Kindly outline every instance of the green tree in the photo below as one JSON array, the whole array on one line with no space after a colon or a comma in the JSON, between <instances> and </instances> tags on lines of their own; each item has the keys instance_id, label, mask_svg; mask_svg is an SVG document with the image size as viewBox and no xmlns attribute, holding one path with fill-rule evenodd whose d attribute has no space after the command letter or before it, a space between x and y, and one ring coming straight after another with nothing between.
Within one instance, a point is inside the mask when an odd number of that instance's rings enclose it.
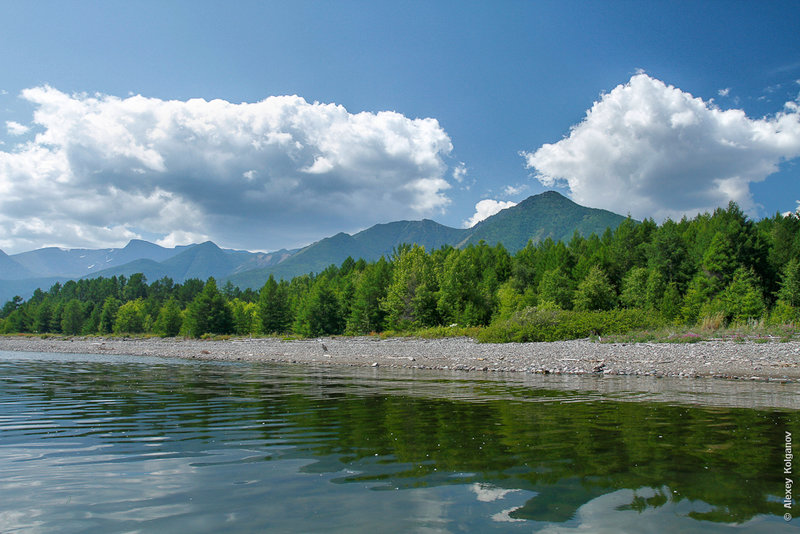
<instances>
[{"instance_id":1,"label":"green tree","mask_svg":"<svg viewBox=\"0 0 800 534\"><path fill-rule=\"evenodd\" d=\"M721 288L729 284L737 267L735 253L735 249L728 236L718 231L714 236L710 244L703 257L702 268L706 276L714 281L713 288Z\"/></svg>"},{"instance_id":2,"label":"green tree","mask_svg":"<svg viewBox=\"0 0 800 534\"><path fill-rule=\"evenodd\" d=\"M178 335L181 329L183 322L183 316L179 305L175 298L171 297L160 309L154 327L155 333L163 337L174 337Z\"/></svg>"},{"instance_id":3,"label":"green tree","mask_svg":"<svg viewBox=\"0 0 800 534\"><path fill-rule=\"evenodd\" d=\"M0 311L0 317L8 317L11 313L19 308L23 302L22 296L16 295L10 300L5 303Z\"/></svg>"},{"instance_id":4,"label":"green tree","mask_svg":"<svg viewBox=\"0 0 800 534\"><path fill-rule=\"evenodd\" d=\"M102 309L100 319L100 323L97 331L102 334L107 334L113 331L117 313L121 305L120 301L114 297L110 296L105 299Z\"/></svg>"},{"instance_id":5,"label":"green tree","mask_svg":"<svg viewBox=\"0 0 800 534\"><path fill-rule=\"evenodd\" d=\"M543 306L554 304L560 308L568 310L572 308L573 295L575 290L575 284L566 272L561 268L555 268L545 272L542 276L538 286L538 305Z\"/></svg>"},{"instance_id":6,"label":"green tree","mask_svg":"<svg viewBox=\"0 0 800 534\"><path fill-rule=\"evenodd\" d=\"M233 319L231 310L223 295L219 291L214 278L210 276L201 293L196 296L186 310L185 324L188 334L194 337L199 337L205 334L233 334Z\"/></svg>"},{"instance_id":7,"label":"green tree","mask_svg":"<svg viewBox=\"0 0 800 534\"><path fill-rule=\"evenodd\" d=\"M354 294L346 327L346 331L351 334L364 334L376 331L383 331L386 313L379 303L385 298L388 285L391 279L391 266L382 256L376 263L369 265L361 272L356 281Z\"/></svg>"},{"instance_id":8,"label":"green tree","mask_svg":"<svg viewBox=\"0 0 800 534\"><path fill-rule=\"evenodd\" d=\"M52 323L53 307L49 298L50 297L45 297L40 303L36 310L32 327L33 331L39 333L46 333L52 331Z\"/></svg>"},{"instance_id":9,"label":"green tree","mask_svg":"<svg viewBox=\"0 0 800 534\"><path fill-rule=\"evenodd\" d=\"M663 295L659 301L656 307L666 319L673 321L680 315L682 302L681 296L675 282L670 282L663 291Z\"/></svg>"},{"instance_id":10,"label":"green tree","mask_svg":"<svg viewBox=\"0 0 800 534\"><path fill-rule=\"evenodd\" d=\"M237 298L230 304L232 312L234 331L237 335L249 335L254 333L256 329L256 312L257 308L256 304L245 302Z\"/></svg>"},{"instance_id":11,"label":"green tree","mask_svg":"<svg viewBox=\"0 0 800 534\"><path fill-rule=\"evenodd\" d=\"M258 314L261 324L261 332L266 334L275 333L283 333L287 331L291 321L288 291L288 286L282 282L279 284L275 279L271 273L269 277L259 293L258 308Z\"/></svg>"},{"instance_id":12,"label":"green tree","mask_svg":"<svg viewBox=\"0 0 800 534\"><path fill-rule=\"evenodd\" d=\"M645 291L645 307L649 309L656 309L661 310L664 303L663 300L671 284L672 289L680 301L680 295L675 282L665 283L663 275L658 271L654 269L648 269L648 273ZM674 297L672 294L670 297L674 303Z\"/></svg>"},{"instance_id":13,"label":"green tree","mask_svg":"<svg viewBox=\"0 0 800 534\"><path fill-rule=\"evenodd\" d=\"M388 287L386 297L382 303L382 308L387 314L387 327L398 329L404 329L414 326L431 326L439 323L436 292L438 288L433 263L430 256L426 254L424 248L415 245L410 247L403 247L395 254L392 280Z\"/></svg>"},{"instance_id":14,"label":"green tree","mask_svg":"<svg viewBox=\"0 0 800 534\"><path fill-rule=\"evenodd\" d=\"M303 304L298 311L294 328L295 332L308 337L323 335L338 334L342 333L344 329L344 321L341 315L340 305L327 277L321 276L316 280Z\"/></svg>"},{"instance_id":15,"label":"green tree","mask_svg":"<svg viewBox=\"0 0 800 534\"><path fill-rule=\"evenodd\" d=\"M438 309L443 320L447 323L453 322L470 326L487 324L492 316L494 291L485 283L486 275L490 273L494 279L491 285L496 285L496 277L488 260L491 256L487 245L482 242L476 247L472 245L461 251L455 250L446 258L439 288Z\"/></svg>"},{"instance_id":16,"label":"green tree","mask_svg":"<svg viewBox=\"0 0 800 534\"><path fill-rule=\"evenodd\" d=\"M702 273L698 273L689 284L688 288L684 296L680 314L684 323L691 325L696 323L703 315L701 312L703 308L716 294L719 282L714 279L709 277ZM709 308L704 311L709 314Z\"/></svg>"},{"instance_id":17,"label":"green tree","mask_svg":"<svg viewBox=\"0 0 800 534\"><path fill-rule=\"evenodd\" d=\"M83 307L80 301L76 298L72 298L67 303L64 308L61 321L61 327L62 333L69 335L76 335L80 333L83 325L84 318L83 311Z\"/></svg>"},{"instance_id":18,"label":"green tree","mask_svg":"<svg viewBox=\"0 0 800 534\"><path fill-rule=\"evenodd\" d=\"M732 281L723 291L720 296L728 321L739 322L761 317L766 308L763 297L754 273L751 269L739 268L734 274Z\"/></svg>"},{"instance_id":19,"label":"green tree","mask_svg":"<svg viewBox=\"0 0 800 534\"><path fill-rule=\"evenodd\" d=\"M648 303L648 280L650 276L648 269L641 267L635 267L628 271L622 279L622 288L620 296L620 300L625 306L633 308L646 308Z\"/></svg>"},{"instance_id":20,"label":"green tree","mask_svg":"<svg viewBox=\"0 0 800 534\"><path fill-rule=\"evenodd\" d=\"M579 284L575 292L573 302L573 308L579 311L598 310L605 310L612 309L616 304L616 295L606 275L600 267L594 265L591 269L584 280Z\"/></svg>"},{"instance_id":21,"label":"green tree","mask_svg":"<svg viewBox=\"0 0 800 534\"><path fill-rule=\"evenodd\" d=\"M666 283L675 282L681 291L685 289L687 283L691 278L692 267L688 255L686 244L680 234L676 223L668 218L658 230L654 232L652 241L649 247L648 259L648 266L660 273Z\"/></svg>"},{"instance_id":22,"label":"green tree","mask_svg":"<svg viewBox=\"0 0 800 534\"><path fill-rule=\"evenodd\" d=\"M144 306L141 298L136 299L122 304L118 309L114 323L113 331L117 334L126 333L140 333L144 332L145 320Z\"/></svg>"},{"instance_id":23,"label":"green tree","mask_svg":"<svg viewBox=\"0 0 800 534\"><path fill-rule=\"evenodd\" d=\"M138 299L143 299L147 297L147 293L148 287L146 283L146 277L141 273L134 273L129 278L123 292L123 298L126 302Z\"/></svg>"},{"instance_id":24,"label":"green tree","mask_svg":"<svg viewBox=\"0 0 800 534\"><path fill-rule=\"evenodd\" d=\"M783 270L778 297L790 306L796 308L800 308L800 260L794 258L787 262Z\"/></svg>"}]
</instances>

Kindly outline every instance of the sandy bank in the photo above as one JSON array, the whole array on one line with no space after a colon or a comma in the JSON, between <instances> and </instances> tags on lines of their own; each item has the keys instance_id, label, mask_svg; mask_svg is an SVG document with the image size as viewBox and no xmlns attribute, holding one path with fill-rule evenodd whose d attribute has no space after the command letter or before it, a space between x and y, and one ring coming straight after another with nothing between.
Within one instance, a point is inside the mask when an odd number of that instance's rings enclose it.
<instances>
[{"instance_id":1,"label":"sandy bank","mask_svg":"<svg viewBox=\"0 0 800 534\"><path fill-rule=\"evenodd\" d=\"M380 339L367 337L283 341L278 339L252 339L242 338L220 341L152 338L146 339L114 338L0 337L0 350L15 351L108 354L186 358L297 363L310 362L356 366L377 366L481 372L511 372L561 374L589 374L721 378L800 381L800 342L741 343L716 341L687 344L646 343L638 344L609 344L578 340L542 343L479 344L468 338L431 339L403 338Z\"/></svg>"}]
</instances>

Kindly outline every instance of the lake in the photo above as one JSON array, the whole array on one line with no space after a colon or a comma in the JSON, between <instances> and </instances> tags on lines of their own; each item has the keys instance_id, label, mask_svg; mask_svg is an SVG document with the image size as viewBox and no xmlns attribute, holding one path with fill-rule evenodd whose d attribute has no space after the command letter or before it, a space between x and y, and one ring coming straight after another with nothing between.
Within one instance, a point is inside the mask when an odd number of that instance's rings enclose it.
<instances>
[{"instance_id":1,"label":"lake","mask_svg":"<svg viewBox=\"0 0 800 534\"><path fill-rule=\"evenodd\" d=\"M786 509L786 438L800 439L799 384L753 383L712 380L469 374L328 366L204 362L155 358L0 352L0 532L451 532L797 532L800 519L785 520L784 514L797 512L794 502Z\"/></svg>"}]
</instances>

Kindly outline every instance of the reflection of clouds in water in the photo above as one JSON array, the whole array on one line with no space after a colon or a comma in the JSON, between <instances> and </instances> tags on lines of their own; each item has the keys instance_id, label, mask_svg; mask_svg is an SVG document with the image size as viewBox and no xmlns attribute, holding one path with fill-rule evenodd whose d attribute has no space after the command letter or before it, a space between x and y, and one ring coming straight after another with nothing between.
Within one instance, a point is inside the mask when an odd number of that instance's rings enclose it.
<instances>
[{"instance_id":1,"label":"reflection of clouds in water","mask_svg":"<svg viewBox=\"0 0 800 534\"><path fill-rule=\"evenodd\" d=\"M42 510L38 509L31 509L24 511L0 511L0 524L7 532L16 531L20 531L32 533L38 532L42 532L46 530L44 521L35 520L36 517L42 515Z\"/></svg>"},{"instance_id":2,"label":"reflection of clouds in water","mask_svg":"<svg viewBox=\"0 0 800 534\"><path fill-rule=\"evenodd\" d=\"M509 515L522 507L513 507L502 511L491 516L492 520L496 522L526 522L526 519L514 518Z\"/></svg>"},{"instance_id":3,"label":"reflection of clouds in water","mask_svg":"<svg viewBox=\"0 0 800 534\"><path fill-rule=\"evenodd\" d=\"M471 490L477 495L477 499L482 502L492 502L504 498L509 493L520 491L519 489L504 489L490 484L480 483L476 483L471 485Z\"/></svg>"},{"instance_id":4,"label":"reflection of clouds in water","mask_svg":"<svg viewBox=\"0 0 800 534\"><path fill-rule=\"evenodd\" d=\"M479 502L494 502L505 498L508 494L522 491L519 489L507 489L498 487L490 484L480 483L475 483L470 486L471 491L475 493ZM525 522L526 519L514 518L509 515L520 508L520 506L515 506L501 511L492 515L491 519L496 522Z\"/></svg>"},{"instance_id":5,"label":"reflection of clouds in water","mask_svg":"<svg viewBox=\"0 0 800 534\"><path fill-rule=\"evenodd\" d=\"M537 532L544 534L556 534L590 532L594 534L618 534L622 532L679 532L687 534L705 534L711 532L727 532L734 528L739 532L768 533L797 532L796 528L784 523L783 519L766 516L757 516L751 520L741 524L698 521L687 516L690 511L704 512L710 510L711 506L704 502L683 500L678 502L667 502L664 506L649 508L639 511L621 509L630 505L636 496L646 498L654 496L656 492L650 488L643 488L636 491L625 489L612 492L593 499L580 507L571 521L567 524L549 524Z\"/></svg>"}]
</instances>

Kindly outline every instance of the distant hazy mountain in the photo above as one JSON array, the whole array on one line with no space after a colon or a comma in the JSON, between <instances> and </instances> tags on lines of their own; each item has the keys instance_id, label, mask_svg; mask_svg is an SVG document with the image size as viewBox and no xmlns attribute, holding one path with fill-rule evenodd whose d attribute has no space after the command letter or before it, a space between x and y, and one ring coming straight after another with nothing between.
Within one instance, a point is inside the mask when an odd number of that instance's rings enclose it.
<instances>
[{"instance_id":1,"label":"distant hazy mountain","mask_svg":"<svg viewBox=\"0 0 800 534\"><path fill-rule=\"evenodd\" d=\"M13 259L0 249L0 273L2 273L2 278L8 280L20 280L35 277L35 273L26 268L18 262Z\"/></svg>"},{"instance_id":2,"label":"distant hazy mountain","mask_svg":"<svg viewBox=\"0 0 800 534\"><path fill-rule=\"evenodd\" d=\"M130 274L141 272L151 282L167 276L178 283L190 278L205 280L212 276L218 279L243 271L261 268L276 264L294 252L285 250L267 254L222 249L212 242L208 242L182 247L180 252L159 263L150 259L140 259L92 274L91 277L121 275L130 276Z\"/></svg>"},{"instance_id":3,"label":"distant hazy mountain","mask_svg":"<svg viewBox=\"0 0 800 534\"><path fill-rule=\"evenodd\" d=\"M141 240L132 240L122 249L66 249L50 247L9 256L32 273L36 277L59 277L76 278L91 274L95 274L109 268L124 265L132 261L143 259L147 259L159 262L167 259L182 251L186 247L178 247L169 249ZM0 279L7 279L5 270L0 265Z\"/></svg>"},{"instance_id":4,"label":"distant hazy mountain","mask_svg":"<svg viewBox=\"0 0 800 534\"><path fill-rule=\"evenodd\" d=\"M467 237L469 230L451 228L429 220L401 221L376 225L353 235L342 233L321 240L300 250L280 263L263 269L247 271L228 277L236 286L257 288L261 286L271 273L277 278L289 279L300 274L322 271L331 264L341 264L348 256L357 259L362 258L368 261L376 260L383 256L389 257L397 246L406 243L414 243L423 246L428 250L437 249L444 245L455 245Z\"/></svg>"},{"instance_id":5,"label":"distant hazy mountain","mask_svg":"<svg viewBox=\"0 0 800 534\"><path fill-rule=\"evenodd\" d=\"M430 220L394 222L376 225L353 235L342 233L323 239L299 250L283 250L271 253L258 253L222 249L212 242L169 248L165 248L142 240L133 240L122 249L70 249L46 248L9 256L0 251L0 304L18 294L26 298L38 287L47 289L55 282L84 277L105 277L143 273L150 282L167 276L179 283L189 278L206 279L213 275L220 283L229 280L240 287L260 288L270 274L287 279L305 273L322 271L331 264L340 264L348 257L371 261L391 254L402 243L416 243L431 251L445 245L462 247L484 241L491 245L502 243L512 253L524 247L530 239L536 242L549 238L568 241L576 230L582 235L601 234L609 227L616 228L625 218L608 211L583 207L553 191L530 197L517 205L501 211L469 229L450 228Z\"/></svg>"},{"instance_id":6,"label":"distant hazy mountain","mask_svg":"<svg viewBox=\"0 0 800 534\"><path fill-rule=\"evenodd\" d=\"M513 207L503 210L468 229L458 229L445 226L430 220L414 221L402 221L377 225L353 235L340 233L307 246L277 265L244 272L228 277L236 286L256 288L261 287L271 273L277 278L288 279L301 274L321 271L331 264L340 264L348 257L375 260L383 256L389 256L399 244L414 243L424 246L429 251L445 245L464 247L482 240L491 245L501 243L512 253L524 247L530 239L536 242L549 238L568 241L576 230L582 235L601 234L609 227L615 228L626 218L608 211L580 206L557 192L551 191L530 197Z\"/></svg>"}]
</instances>

